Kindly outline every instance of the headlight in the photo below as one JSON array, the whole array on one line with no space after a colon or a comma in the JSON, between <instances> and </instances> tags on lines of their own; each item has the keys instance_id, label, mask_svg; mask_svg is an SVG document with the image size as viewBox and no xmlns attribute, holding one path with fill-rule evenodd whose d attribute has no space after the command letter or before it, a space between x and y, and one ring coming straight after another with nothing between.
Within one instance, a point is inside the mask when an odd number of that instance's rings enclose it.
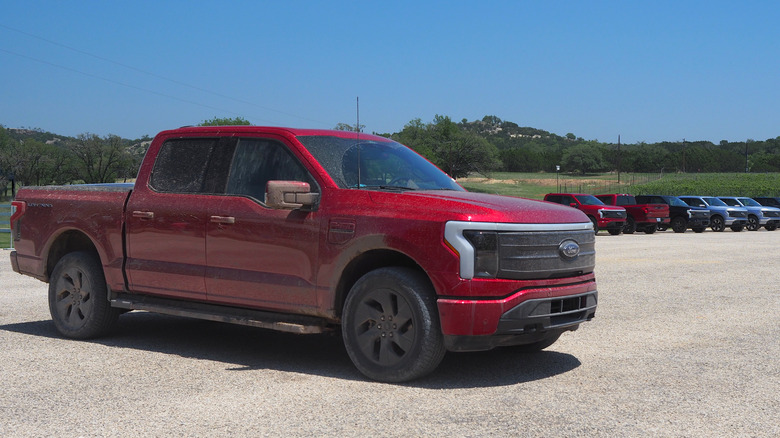
<instances>
[{"instance_id":1,"label":"headlight","mask_svg":"<svg viewBox=\"0 0 780 438\"><path fill-rule=\"evenodd\" d=\"M465 230L462 235L471 243L475 251L474 258L474 278L493 278L497 275L498 267L498 233L489 231L479 231Z\"/></svg>"}]
</instances>

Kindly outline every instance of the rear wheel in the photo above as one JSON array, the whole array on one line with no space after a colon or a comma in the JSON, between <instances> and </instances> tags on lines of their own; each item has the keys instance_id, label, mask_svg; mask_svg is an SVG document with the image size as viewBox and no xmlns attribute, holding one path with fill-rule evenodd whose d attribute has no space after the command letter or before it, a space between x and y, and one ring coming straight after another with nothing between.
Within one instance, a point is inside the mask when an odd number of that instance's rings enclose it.
<instances>
[{"instance_id":1,"label":"rear wheel","mask_svg":"<svg viewBox=\"0 0 780 438\"><path fill-rule=\"evenodd\" d=\"M696 227L692 228L695 233L703 233L705 231L705 227Z\"/></svg>"},{"instance_id":2,"label":"rear wheel","mask_svg":"<svg viewBox=\"0 0 780 438\"><path fill-rule=\"evenodd\" d=\"M394 267L377 269L363 276L352 288L345 303L342 319L342 330L345 347L351 359L360 372L372 379L387 382L401 382L419 378L430 373L439 365L445 353L445 348L439 321L435 294L427 278L419 272L411 269Z\"/></svg>"},{"instance_id":3,"label":"rear wheel","mask_svg":"<svg viewBox=\"0 0 780 438\"><path fill-rule=\"evenodd\" d=\"M657 230L657 225L653 224L654 225L648 225L644 228L644 232L647 234L652 234L656 232Z\"/></svg>"},{"instance_id":4,"label":"rear wheel","mask_svg":"<svg viewBox=\"0 0 780 438\"><path fill-rule=\"evenodd\" d=\"M671 220L671 227L675 233L683 233L685 232L687 227L687 223L685 219L679 216L676 217Z\"/></svg>"},{"instance_id":5,"label":"rear wheel","mask_svg":"<svg viewBox=\"0 0 780 438\"><path fill-rule=\"evenodd\" d=\"M636 224L633 218L629 216L626 220L625 224L623 228L623 232L626 234L632 234L636 232L637 228Z\"/></svg>"},{"instance_id":6,"label":"rear wheel","mask_svg":"<svg viewBox=\"0 0 780 438\"><path fill-rule=\"evenodd\" d=\"M760 225L758 217L754 215L749 215L748 218L748 222L746 227L748 231L757 231L760 227Z\"/></svg>"},{"instance_id":7,"label":"rear wheel","mask_svg":"<svg viewBox=\"0 0 780 438\"><path fill-rule=\"evenodd\" d=\"M622 231L622 228L609 228L608 230L609 234L614 235L620 235Z\"/></svg>"},{"instance_id":8,"label":"rear wheel","mask_svg":"<svg viewBox=\"0 0 780 438\"><path fill-rule=\"evenodd\" d=\"M591 220L593 226L594 232L594 233L598 233L599 229L597 220L594 217L590 216L589 217L590 221Z\"/></svg>"},{"instance_id":9,"label":"rear wheel","mask_svg":"<svg viewBox=\"0 0 780 438\"><path fill-rule=\"evenodd\" d=\"M713 232L723 232L725 229L725 224L723 218L720 216L714 216L711 218L711 222L710 226Z\"/></svg>"},{"instance_id":10,"label":"rear wheel","mask_svg":"<svg viewBox=\"0 0 780 438\"><path fill-rule=\"evenodd\" d=\"M744 226L742 225L734 225L730 227L732 231L737 232L741 232L744 228Z\"/></svg>"},{"instance_id":11,"label":"rear wheel","mask_svg":"<svg viewBox=\"0 0 780 438\"><path fill-rule=\"evenodd\" d=\"M121 311L110 306L107 295L107 287L102 267L96 257L86 252L76 252L65 255L57 264L52 273L49 286L49 305L52 318L56 328L63 335L70 338L85 339L97 337L108 333L115 325Z\"/></svg>"},{"instance_id":12,"label":"rear wheel","mask_svg":"<svg viewBox=\"0 0 780 438\"><path fill-rule=\"evenodd\" d=\"M768 231L773 231L777 229L777 225L776 223L773 223L765 225L765 229Z\"/></svg>"}]
</instances>

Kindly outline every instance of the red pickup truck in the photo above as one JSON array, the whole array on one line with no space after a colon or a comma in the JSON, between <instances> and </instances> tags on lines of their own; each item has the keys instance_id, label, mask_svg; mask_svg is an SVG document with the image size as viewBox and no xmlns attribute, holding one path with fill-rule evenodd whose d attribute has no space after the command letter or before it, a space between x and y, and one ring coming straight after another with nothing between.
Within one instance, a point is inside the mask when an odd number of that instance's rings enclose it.
<instances>
[{"instance_id":1,"label":"red pickup truck","mask_svg":"<svg viewBox=\"0 0 780 438\"><path fill-rule=\"evenodd\" d=\"M593 228L596 234L601 229L606 229L612 235L621 235L627 216L627 211L621 207L605 205L603 202L592 195L587 194L567 193L549 193L544 196L544 200L549 202L566 205L580 210L587 215L592 224Z\"/></svg>"},{"instance_id":2,"label":"red pickup truck","mask_svg":"<svg viewBox=\"0 0 780 438\"><path fill-rule=\"evenodd\" d=\"M107 334L124 311L140 310L227 322L298 333L341 331L348 354L358 369L372 379L393 382L410 380L434 371L447 351L473 351L505 346L532 351L550 346L563 333L594 317L597 303L594 238L589 218L575 209L531 200L465 192L453 179L408 148L383 137L351 132L279 128L222 126L185 128L161 132L153 139L134 184L26 187L19 190L11 222L15 249L10 256L14 271L49 282L49 308L57 330L68 338L90 338Z\"/></svg>"},{"instance_id":3,"label":"red pickup truck","mask_svg":"<svg viewBox=\"0 0 780 438\"><path fill-rule=\"evenodd\" d=\"M634 196L627 194L606 194L595 196L605 204L623 207L627 213L626 221L623 232L627 234L632 234L638 230L652 235L660 227L668 227L670 223L670 212L668 204L638 204Z\"/></svg>"}]
</instances>

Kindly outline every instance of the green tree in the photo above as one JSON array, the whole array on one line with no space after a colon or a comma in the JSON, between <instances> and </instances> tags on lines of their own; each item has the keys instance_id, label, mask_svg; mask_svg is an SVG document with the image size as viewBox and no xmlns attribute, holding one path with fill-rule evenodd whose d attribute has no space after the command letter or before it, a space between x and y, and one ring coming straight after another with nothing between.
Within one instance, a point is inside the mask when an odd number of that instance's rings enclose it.
<instances>
[{"instance_id":1,"label":"green tree","mask_svg":"<svg viewBox=\"0 0 780 438\"><path fill-rule=\"evenodd\" d=\"M608 166L604 158L601 149L593 142L585 142L567 149L563 153L561 161L561 166L565 169L579 172L583 175L587 173L602 171Z\"/></svg>"},{"instance_id":2,"label":"green tree","mask_svg":"<svg viewBox=\"0 0 780 438\"><path fill-rule=\"evenodd\" d=\"M362 124L358 126L357 124L353 125L351 125L344 123L339 123L333 128L336 130L346 131L357 132L362 132L365 127L366 126Z\"/></svg>"},{"instance_id":3,"label":"green tree","mask_svg":"<svg viewBox=\"0 0 780 438\"><path fill-rule=\"evenodd\" d=\"M197 126L225 126L248 125L252 125L249 121L241 117L227 118L221 118L215 117L209 120L205 120Z\"/></svg>"},{"instance_id":4,"label":"green tree","mask_svg":"<svg viewBox=\"0 0 780 438\"><path fill-rule=\"evenodd\" d=\"M120 137L112 135L102 138L94 134L80 134L75 141L69 144L68 149L74 154L74 180L82 180L86 183L109 183L114 182L119 178L122 171L127 169L128 163L134 160L123 143Z\"/></svg>"}]
</instances>

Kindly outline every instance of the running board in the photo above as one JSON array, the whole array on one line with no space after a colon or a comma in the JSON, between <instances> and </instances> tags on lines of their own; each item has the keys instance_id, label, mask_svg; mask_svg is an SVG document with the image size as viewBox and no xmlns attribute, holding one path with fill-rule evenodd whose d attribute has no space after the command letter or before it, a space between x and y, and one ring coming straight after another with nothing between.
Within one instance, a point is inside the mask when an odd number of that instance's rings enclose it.
<instances>
[{"instance_id":1,"label":"running board","mask_svg":"<svg viewBox=\"0 0 780 438\"><path fill-rule=\"evenodd\" d=\"M194 318L205 320L243 325L299 334L315 334L333 331L333 326L328 324L325 319L302 315L293 315L231 307L192 302L122 294L109 301L112 307L130 310L140 310L169 315Z\"/></svg>"}]
</instances>

